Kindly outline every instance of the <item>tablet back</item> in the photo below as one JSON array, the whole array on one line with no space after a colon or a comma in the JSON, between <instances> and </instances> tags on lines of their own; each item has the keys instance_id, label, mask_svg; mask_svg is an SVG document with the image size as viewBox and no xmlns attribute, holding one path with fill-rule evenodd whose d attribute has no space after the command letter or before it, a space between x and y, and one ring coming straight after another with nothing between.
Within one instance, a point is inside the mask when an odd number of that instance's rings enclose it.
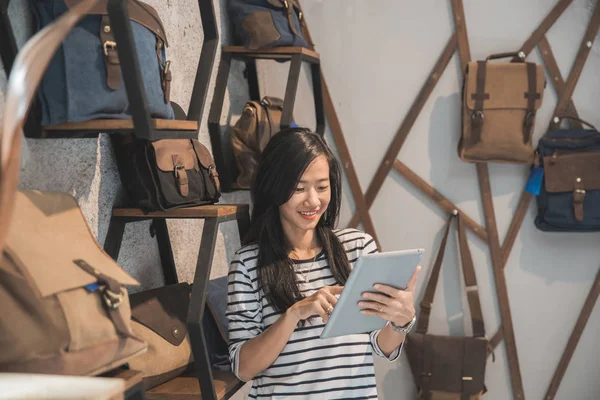
<instances>
[{"instance_id":1,"label":"tablet back","mask_svg":"<svg viewBox=\"0 0 600 400\"><path fill-rule=\"evenodd\" d=\"M400 289L405 288L415 269L423 257L424 249L413 249L409 250L395 251L361 255L358 259L327 323L321 334L321 338L326 338L350 334L367 333L384 327L387 321L375 316L361 315L358 303L361 298L361 294L366 291L375 292L373 285L377 283L385 284Z\"/></svg>"}]
</instances>

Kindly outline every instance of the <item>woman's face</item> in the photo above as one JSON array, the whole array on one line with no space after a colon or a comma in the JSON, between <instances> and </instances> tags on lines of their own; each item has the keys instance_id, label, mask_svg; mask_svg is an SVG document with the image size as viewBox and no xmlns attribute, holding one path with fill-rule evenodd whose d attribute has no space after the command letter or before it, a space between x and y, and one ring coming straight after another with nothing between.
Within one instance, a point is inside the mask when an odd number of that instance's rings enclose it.
<instances>
[{"instance_id":1,"label":"woman's face","mask_svg":"<svg viewBox=\"0 0 600 400\"><path fill-rule=\"evenodd\" d=\"M326 211L331 199L331 192L329 176L329 165L325 156L322 155L315 158L309 165L302 176L291 198L279 207L281 222L285 232L303 231L315 229L319 220Z\"/></svg>"}]
</instances>

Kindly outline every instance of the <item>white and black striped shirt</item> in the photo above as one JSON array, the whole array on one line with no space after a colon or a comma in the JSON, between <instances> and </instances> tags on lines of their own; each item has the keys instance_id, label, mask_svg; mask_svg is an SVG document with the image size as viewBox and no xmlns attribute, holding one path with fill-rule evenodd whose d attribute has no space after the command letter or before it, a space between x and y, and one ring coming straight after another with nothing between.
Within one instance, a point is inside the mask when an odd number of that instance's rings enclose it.
<instances>
[{"instance_id":1,"label":"white and black striped shirt","mask_svg":"<svg viewBox=\"0 0 600 400\"><path fill-rule=\"evenodd\" d=\"M367 334L350 335L321 340L320 335L324 325L319 317L301 327L297 327L281 353L274 363L255 377L249 398L296 399L377 399L377 392L372 353L385 357L377 343L378 331ZM229 351L233 372L238 375L240 349L247 340L254 338L275 322L280 316L269 304L262 290L258 289L257 276L258 245L249 245L239 250L232 261L229 274L227 315L229 323ZM323 287L337 285L329 267L325 253L321 251L313 266L313 260L294 261L301 292L307 296ZM354 229L344 229L335 232L345 249L351 266L362 253L377 253L376 243L370 235ZM386 359L393 361L398 359L402 345ZM308 283L304 283L304 275L310 268Z\"/></svg>"}]
</instances>

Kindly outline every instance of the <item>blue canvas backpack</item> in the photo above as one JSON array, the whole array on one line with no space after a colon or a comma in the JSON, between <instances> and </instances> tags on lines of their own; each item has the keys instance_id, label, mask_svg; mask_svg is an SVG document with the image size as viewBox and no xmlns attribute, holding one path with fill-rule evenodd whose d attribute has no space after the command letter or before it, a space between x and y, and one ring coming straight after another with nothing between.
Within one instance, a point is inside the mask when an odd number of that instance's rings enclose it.
<instances>
[{"instance_id":1,"label":"blue canvas backpack","mask_svg":"<svg viewBox=\"0 0 600 400\"><path fill-rule=\"evenodd\" d=\"M538 143L536 166L541 185L537 199L538 214L534 222L538 229L545 231L563 231L584 232L600 231L600 134L591 124L573 117L560 117L574 119L591 127L591 129L557 129L549 131Z\"/></svg>"},{"instance_id":2,"label":"blue canvas backpack","mask_svg":"<svg viewBox=\"0 0 600 400\"><path fill-rule=\"evenodd\" d=\"M99 119L130 119L131 115L116 48L107 10L107 0L101 0L92 9L68 35L53 58L42 81L38 94L40 102L43 126L67 122L78 122ZM153 118L174 119L169 97L171 76L169 63L166 59L165 48L168 44L165 31L157 12L150 6L137 0L127 0L130 19L150 113ZM30 0L37 22L36 30L41 30L78 3L81 0Z\"/></svg>"},{"instance_id":3,"label":"blue canvas backpack","mask_svg":"<svg viewBox=\"0 0 600 400\"><path fill-rule=\"evenodd\" d=\"M284 46L296 46L309 47L302 33L303 17L298 0L229 0L229 14L239 43L245 47L252 50Z\"/></svg>"}]
</instances>

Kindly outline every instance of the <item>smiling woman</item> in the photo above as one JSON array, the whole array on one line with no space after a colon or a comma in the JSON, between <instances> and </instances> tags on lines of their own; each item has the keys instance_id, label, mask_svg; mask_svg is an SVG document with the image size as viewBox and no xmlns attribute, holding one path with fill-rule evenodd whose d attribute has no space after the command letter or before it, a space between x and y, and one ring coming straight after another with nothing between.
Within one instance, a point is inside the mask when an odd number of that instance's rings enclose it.
<instances>
[{"instance_id":1,"label":"smiling woman","mask_svg":"<svg viewBox=\"0 0 600 400\"><path fill-rule=\"evenodd\" d=\"M230 267L228 293L229 348L233 371L243 381L254 379L249 398L299 398L308 399L339 398L362 399L377 398L373 353L393 361L398 357L405 332L389 327L367 334L321 339L320 334L334 307L356 259L362 254L377 252L376 244L368 234L353 229L335 230L341 200L341 176L339 164L322 137L305 129L291 128L274 135L262 153L252 190L253 210L249 235L243 248L236 253ZM414 315L412 291L393 291L384 285L379 292L388 294L361 302L363 311L389 320L392 325L408 325Z\"/></svg>"}]
</instances>

